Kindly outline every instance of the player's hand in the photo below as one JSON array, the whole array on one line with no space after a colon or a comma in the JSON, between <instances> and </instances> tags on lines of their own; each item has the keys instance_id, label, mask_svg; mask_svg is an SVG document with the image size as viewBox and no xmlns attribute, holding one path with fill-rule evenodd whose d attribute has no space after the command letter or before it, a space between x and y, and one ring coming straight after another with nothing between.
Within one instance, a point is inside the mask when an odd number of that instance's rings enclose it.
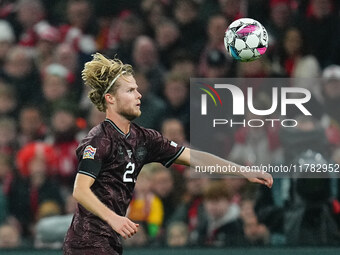
<instances>
[{"instance_id":1,"label":"player's hand","mask_svg":"<svg viewBox=\"0 0 340 255\"><path fill-rule=\"evenodd\" d=\"M244 176L251 182L258 183L265 185L270 188L272 187L273 183L273 179L271 175L272 174L266 173L268 172L260 171L262 172L250 173Z\"/></svg>"},{"instance_id":2,"label":"player's hand","mask_svg":"<svg viewBox=\"0 0 340 255\"><path fill-rule=\"evenodd\" d=\"M118 216L120 215L115 215L112 219L108 220L110 221L108 222L111 227L125 239L128 237L130 238L131 237L135 234L137 233L139 225L133 222L126 217Z\"/></svg>"}]
</instances>

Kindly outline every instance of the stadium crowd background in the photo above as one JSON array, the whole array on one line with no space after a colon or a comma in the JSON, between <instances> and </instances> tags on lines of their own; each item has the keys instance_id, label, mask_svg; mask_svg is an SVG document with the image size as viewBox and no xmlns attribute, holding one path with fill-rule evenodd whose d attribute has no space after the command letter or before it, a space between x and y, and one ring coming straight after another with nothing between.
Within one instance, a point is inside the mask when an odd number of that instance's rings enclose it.
<instances>
[{"instance_id":1,"label":"stadium crowd background","mask_svg":"<svg viewBox=\"0 0 340 255\"><path fill-rule=\"evenodd\" d=\"M85 62L91 59L91 54L98 51L112 58L116 56L124 62L133 64L139 89L143 96L141 108L143 115L135 121L141 125L159 130L168 138L186 146L190 137L189 112L189 77L304 78L320 78L321 84L305 84L312 93L310 108L314 116L309 118L293 115L299 119L299 126L288 130L277 128L235 128L228 135L219 137L218 154L242 164L290 163L300 157L307 162L340 163L340 39L339 2L330 0L138 0L123 1L97 0L2 0L0 4L0 248L18 247L61 248L64 234L70 223L76 204L71 195L73 182L77 169L75 150L80 139L94 126L102 121L105 115L94 108L87 97L87 92L82 83L80 74ZM338 201L340 194L337 179L276 180L272 190L250 184L244 179L211 180L190 178L190 170L175 164L167 169L158 164L150 164L142 171L136 184L135 194L128 213L129 218L142 224L139 233L124 244L132 247L153 246L207 246L211 247L269 245L339 245L340 205ZM269 32L269 49L265 56L255 62L237 63L227 56L223 42L224 33L231 21L243 17L249 17L259 20ZM271 96L265 88L255 87L257 103L263 106L270 104Z\"/></svg>"}]
</instances>

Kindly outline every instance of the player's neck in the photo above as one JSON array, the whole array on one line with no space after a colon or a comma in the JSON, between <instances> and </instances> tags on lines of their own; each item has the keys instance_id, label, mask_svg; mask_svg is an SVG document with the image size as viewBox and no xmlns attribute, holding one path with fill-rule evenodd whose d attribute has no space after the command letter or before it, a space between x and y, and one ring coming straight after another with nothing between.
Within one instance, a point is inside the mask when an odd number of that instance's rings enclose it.
<instances>
[{"instance_id":1,"label":"player's neck","mask_svg":"<svg viewBox=\"0 0 340 255\"><path fill-rule=\"evenodd\" d=\"M127 134L129 132L130 128L130 124L131 122L124 117L115 112L107 112L106 117L107 118L113 121L118 128L125 134Z\"/></svg>"}]
</instances>

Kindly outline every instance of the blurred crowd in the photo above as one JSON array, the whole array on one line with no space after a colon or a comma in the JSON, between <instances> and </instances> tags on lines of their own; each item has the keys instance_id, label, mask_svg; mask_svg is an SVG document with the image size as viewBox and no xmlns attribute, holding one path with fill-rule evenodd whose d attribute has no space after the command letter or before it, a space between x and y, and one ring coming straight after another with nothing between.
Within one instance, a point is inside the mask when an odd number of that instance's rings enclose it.
<instances>
[{"instance_id":1,"label":"blurred crowd","mask_svg":"<svg viewBox=\"0 0 340 255\"><path fill-rule=\"evenodd\" d=\"M87 97L88 92L81 82L81 71L85 62L91 59L91 54L98 51L111 58L117 57L125 63L132 64L142 97L141 108L143 115L134 122L143 126L161 131L163 135L179 144L188 145L190 136L189 97L190 77L214 78L223 77L267 78L318 78L320 82L301 84L312 92L309 108L313 116L296 116L295 112L288 113L299 120L298 127L286 129L278 127L236 128L220 141L224 146L219 151L222 156L245 165L290 163L302 161L307 163L340 164L340 2L335 0L117 0L1 0L0 5L0 248L14 247L59 248L77 206L71 194L73 182L77 169L75 150L79 142L90 129L104 120L105 114L94 108ZM166 168L158 164L149 164L140 174L128 213L128 218L140 223L140 230L136 236L126 241L124 245L133 247L152 246L208 246L212 247L235 246L296 245L340 245L340 186L336 178L322 179L277 179L272 189L249 184L246 180L234 178L215 180L190 178L190 169L177 165ZM254 62L237 63L228 56L224 47L224 32L232 21L242 17L251 17L261 22L267 29L269 36L269 47L265 56ZM254 87L257 105L270 106L271 95L265 87Z\"/></svg>"}]
</instances>

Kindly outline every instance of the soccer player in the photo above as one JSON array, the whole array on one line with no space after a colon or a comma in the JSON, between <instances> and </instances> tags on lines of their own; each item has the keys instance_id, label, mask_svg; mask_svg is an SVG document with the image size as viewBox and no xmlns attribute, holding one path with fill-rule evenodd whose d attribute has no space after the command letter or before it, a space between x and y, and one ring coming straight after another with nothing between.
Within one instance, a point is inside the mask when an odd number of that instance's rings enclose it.
<instances>
[{"instance_id":1,"label":"soccer player","mask_svg":"<svg viewBox=\"0 0 340 255\"><path fill-rule=\"evenodd\" d=\"M130 121L141 115L140 106L142 96L138 91L138 87L133 76L133 71L131 66L123 63L117 59L109 60L97 52L91 61L86 63L82 75L85 85L90 87L89 97L95 106L101 111L106 112L106 120L92 129L82 141L76 151L79 160L78 173L75 180L73 195L79 204L64 242L64 255L81 255L122 254L122 246L120 236L128 238L134 235L138 230L138 225L125 217L126 211L131 200L137 177L144 164L152 162L159 162L168 168L173 162L189 166L208 165L212 163L222 165L236 165L230 162L205 152L190 153L190 149L178 145L174 142L168 140L155 130L142 128ZM272 186L273 180L270 174L264 173L258 173L252 176L241 172L238 165L238 170L237 174L245 177L250 181Z\"/></svg>"}]
</instances>

